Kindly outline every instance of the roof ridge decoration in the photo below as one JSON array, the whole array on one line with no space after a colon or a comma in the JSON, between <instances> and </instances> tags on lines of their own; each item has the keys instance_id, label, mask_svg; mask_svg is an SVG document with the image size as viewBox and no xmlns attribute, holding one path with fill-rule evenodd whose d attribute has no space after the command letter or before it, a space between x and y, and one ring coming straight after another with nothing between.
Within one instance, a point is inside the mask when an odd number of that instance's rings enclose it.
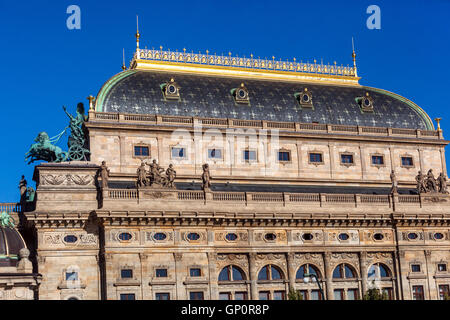
<instances>
[{"instance_id":1,"label":"roof ridge decoration","mask_svg":"<svg viewBox=\"0 0 450 320\"><path fill-rule=\"evenodd\" d=\"M297 62L295 58L291 61L275 60L274 56L270 59L255 58L252 53L250 58L236 56L232 56L230 51L227 55L213 55L207 50L203 53L186 52L186 48L181 52L177 51L163 50L161 45L159 50L155 49L143 49L137 48L130 65L130 69L162 69L166 70L169 68L163 68L164 65L170 65L172 71L182 71L191 72L195 69L199 72L202 68L217 69L235 71L235 75L245 76L247 74L253 74L257 73L263 75L272 74L277 74L279 78L284 79L283 75L289 76L293 80L314 80L339 82L356 85L359 85L358 80L361 78L357 76L356 64L354 63L353 67L347 66L338 66L335 61L333 65L320 63L316 60L312 63ZM355 57L354 50L352 54L353 60ZM233 73L228 72L226 73L233 76ZM204 69L202 73L208 73ZM191 68L182 68L187 66Z\"/></svg>"}]
</instances>

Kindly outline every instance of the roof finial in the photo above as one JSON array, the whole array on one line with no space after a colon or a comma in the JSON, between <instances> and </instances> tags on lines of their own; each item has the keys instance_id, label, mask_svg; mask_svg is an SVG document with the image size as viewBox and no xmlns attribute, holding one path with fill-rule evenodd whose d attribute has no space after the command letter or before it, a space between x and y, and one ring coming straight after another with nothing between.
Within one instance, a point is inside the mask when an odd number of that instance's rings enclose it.
<instances>
[{"instance_id":1,"label":"roof finial","mask_svg":"<svg viewBox=\"0 0 450 320\"><path fill-rule=\"evenodd\" d=\"M354 40L352 36L352 54L353 62L353 66L355 77L357 77L357 72L356 59L356 55L354 45Z\"/></svg>"},{"instance_id":2,"label":"roof finial","mask_svg":"<svg viewBox=\"0 0 450 320\"><path fill-rule=\"evenodd\" d=\"M139 30L138 19L138 15L136 15L137 29L136 36L135 34L136 40L136 53L138 60L140 57L139 40L140 38Z\"/></svg>"},{"instance_id":3,"label":"roof finial","mask_svg":"<svg viewBox=\"0 0 450 320\"><path fill-rule=\"evenodd\" d=\"M127 69L125 63L125 58L124 47L123 50L123 59L122 70L126 71L125 70Z\"/></svg>"}]
</instances>

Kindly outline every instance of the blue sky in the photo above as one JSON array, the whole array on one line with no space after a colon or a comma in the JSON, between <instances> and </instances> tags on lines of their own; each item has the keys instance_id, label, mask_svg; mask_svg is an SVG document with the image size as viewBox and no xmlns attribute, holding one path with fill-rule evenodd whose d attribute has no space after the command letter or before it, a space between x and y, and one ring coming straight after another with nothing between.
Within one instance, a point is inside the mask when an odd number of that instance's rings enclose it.
<instances>
[{"instance_id":1,"label":"blue sky","mask_svg":"<svg viewBox=\"0 0 450 320\"><path fill-rule=\"evenodd\" d=\"M240 56L271 57L309 61L322 59L326 63L351 64L351 36L355 38L359 74L362 78L361 84L386 89L407 97L426 110L432 119L439 116L443 118L442 127L446 136L446 128L450 128L448 89L450 38L450 0L412 1L324 1L235 1L123 1L8 1L0 0L1 75L0 84L3 119L1 129L2 144L0 202L14 202L18 200L20 175L24 174L31 185L34 166L25 164L24 155L38 133L43 130L54 136L66 127L68 120L62 109L63 104L74 114L77 102L87 103L86 97L91 94L95 96L104 82L121 70L122 48L125 48L127 63L130 59L135 47L135 19L139 13L141 46L178 50L183 49L221 54L231 52ZM81 30L70 30L66 28L67 6L75 4L81 8ZM381 30L370 30L366 27L367 7L374 4L381 8ZM62 140L59 145L66 149L66 141Z\"/></svg>"}]
</instances>

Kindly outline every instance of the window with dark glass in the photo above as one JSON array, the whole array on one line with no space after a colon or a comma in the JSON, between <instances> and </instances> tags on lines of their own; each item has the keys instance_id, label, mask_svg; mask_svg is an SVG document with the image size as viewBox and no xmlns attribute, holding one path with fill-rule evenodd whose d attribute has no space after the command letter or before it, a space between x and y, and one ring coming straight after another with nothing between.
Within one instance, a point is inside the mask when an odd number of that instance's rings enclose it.
<instances>
[{"instance_id":1,"label":"window with dark glass","mask_svg":"<svg viewBox=\"0 0 450 320\"><path fill-rule=\"evenodd\" d=\"M373 155L372 158L372 164L375 165L383 165L384 163L384 157L380 155Z\"/></svg>"},{"instance_id":2,"label":"window with dark glass","mask_svg":"<svg viewBox=\"0 0 450 320\"><path fill-rule=\"evenodd\" d=\"M255 161L257 160L256 155L256 151L254 150L244 150L243 153L243 157L245 161Z\"/></svg>"},{"instance_id":3,"label":"window with dark glass","mask_svg":"<svg viewBox=\"0 0 450 320\"><path fill-rule=\"evenodd\" d=\"M349 239L349 235L346 233L340 233L338 237L339 239L344 241Z\"/></svg>"},{"instance_id":4,"label":"window with dark glass","mask_svg":"<svg viewBox=\"0 0 450 320\"><path fill-rule=\"evenodd\" d=\"M134 155L137 156L148 157L149 155L149 147L147 146L135 146L134 149Z\"/></svg>"},{"instance_id":5,"label":"window with dark glass","mask_svg":"<svg viewBox=\"0 0 450 320\"><path fill-rule=\"evenodd\" d=\"M391 288L382 288L382 292L388 299L389 300L393 300L393 289Z\"/></svg>"},{"instance_id":6,"label":"window with dark glass","mask_svg":"<svg viewBox=\"0 0 450 320\"><path fill-rule=\"evenodd\" d=\"M188 239L192 241L195 241L200 239L200 235L197 233L189 233L187 236Z\"/></svg>"},{"instance_id":7,"label":"window with dark glass","mask_svg":"<svg viewBox=\"0 0 450 320\"><path fill-rule=\"evenodd\" d=\"M260 291L259 294L259 300L270 300L270 292L268 291Z\"/></svg>"},{"instance_id":8,"label":"window with dark glass","mask_svg":"<svg viewBox=\"0 0 450 320\"><path fill-rule=\"evenodd\" d=\"M229 241L236 241L238 237L237 234L233 233L227 233L226 235L226 239Z\"/></svg>"},{"instance_id":9,"label":"window with dark glass","mask_svg":"<svg viewBox=\"0 0 450 320\"><path fill-rule=\"evenodd\" d=\"M273 296L273 300L284 300L285 298L285 291L274 291Z\"/></svg>"},{"instance_id":10,"label":"window with dark glass","mask_svg":"<svg viewBox=\"0 0 450 320\"><path fill-rule=\"evenodd\" d=\"M402 166L411 167L413 166L413 158L411 157L401 157L401 160Z\"/></svg>"},{"instance_id":11,"label":"window with dark glass","mask_svg":"<svg viewBox=\"0 0 450 320\"><path fill-rule=\"evenodd\" d=\"M353 155L351 154L341 154L341 163L344 164L353 164Z\"/></svg>"},{"instance_id":12,"label":"window with dark glass","mask_svg":"<svg viewBox=\"0 0 450 320\"><path fill-rule=\"evenodd\" d=\"M310 300L322 300L323 298L321 293L320 290L314 289L316 290L312 290L311 289Z\"/></svg>"},{"instance_id":13,"label":"window with dark glass","mask_svg":"<svg viewBox=\"0 0 450 320\"><path fill-rule=\"evenodd\" d=\"M265 265L260 271L258 275L258 280L279 280L283 278L281 271L279 268L272 265Z\"/></svg>"},{"instance_id":14,"label":"window with dark glass","mask_svg":"<svg viewBox=\"0 0 450 320\"><path fill-rule=\"evenodd\" d=\"M155 270L156 274L156 277L160 278L158 277L164 278L168 276L168 272L167 269L163 268L160 268Z\"/></svg>"},{"instance_id":15,"label":"window with dark glass","mask_svg":"<svg viewBox=\"0 0 450 320\"><path fill-rule=\"evenodd\" d=\"M235 300L248 300L247 292L236 292L235 295Z\"/></svg>"},{"instance_id":16,"label":"window with dark glass","mask_svg":"<svg viewBox=\"0 0 450 320\"><path fill-rule=\"evenodd\" d=\"M278 154L278 161L283 162L287 162L291 161L290 156L290 152L288 151L279 151Z\"/></svg>"},{"instance_id":17,"label":"window with dark glass","mask_svg":"<svg viewBox=\"0 0 450 320\"><path fill-rule=\"evenodd\" d=\"M358 298L358 289L348 289L347 292L347 300L357 300Z\"/></svg>"},{"instance_id":18,"label":"window with dark glass","mask_svg":"<svg viewBox=\"0 0 450 320\"><path fill-rule=\"evenodd\" d=\"M208 149L208 158L211 159L221 159L222 157L222 150L220 149Z\"/></svg>"},{"instance_id":19,"label":"window with dark glass","mask_svg":"<svg viewBox=\"0 0 450 320\"><path fill-rule=\"evenodd\" d=\"M344 300L344 289L334 289L334 300Z\"/></svg>"},{"instance_id":20,"label":"window with dark glass","mask_svg":"<svg viewBox=\"0 0 450 320\"><path fill-rule=\"evenodd\" d=\"M125 241L131 240L132 236L130 233L122 233L119 235L119 239Z\"/></svg>"},{"instance_id":21,"label":"window with dark glass","mask_svg":"<svg viewBox=\"0 0 450 320\"><path fill-rule=\"evenodd\" d=\"M447 271L447 265L445 264L438 264L438 270L439 272L443 272Z\"/></svg>"},{"instance_id":22,"label":"window with dark glass","mask_svg":"<svg viewBox=\"0 0 450 320\"><path fill-rule=\"evenodd\" d=\"M190 292L190 300L204 300L204 293L201 291L197 292Z\"/></svg>"},{"instance_id":23,"label":"window with dark glass","mask_svg":"<svg viewBox=\"0 0 450 320\"><path fill-rule=\"evenodd\" d=\"M179 147L173 147L171 151L172 157L173 158L185 158L186 156L186 152L185 148Z\"/></svg>"},{"instance_id":24,"label":"window with dark glass","mask_svg":"<svg viewBox=\"0 0 450 320\"><path fill-rule=\"evenodd\" d=\"M424 295L423 286L412 286L413 300L424 300Z\"/></svg>"},{"instance_id":25,"label":"window with dark glass","mask_svg":"<svg viewBox=\"0 0 450 320\"><path fill-rule=\"evenodd\" d=\"M273 233L269 233L265 234L265 239L269 241L274 241L276 239L276 235Z\"/></svg>"},{"instance_id":26,"label":"window with dark glass","mask_svg":"<svg viewBox=\"0 0 450 320\"><path fill-rule=\"evenodd\" d=\"M449 285L439 285L439 296L440 300L450 299L450 289Z\"/></svg>"},{"instance_id":27,"label":"window with dark glass","mask_svg":"<svg viewBox=\"0 0 450 320\"><path fill-rule=\"evenodd\" d=\"M155 293L155 300L170 300L170 293Z\"/></svg>"},{"instance_id":28,"label":"window with dark glass","mask_svg":"<svg viewBox=\"0 0 450 320\"><path fill-rule=\"evenodd\" d=\"M411 271L414 272L419 272L421 271L421 267L420 264L412 264L411 267Z\"/></svg>"},{"instance_id":29,"label":"window with dark glass","mask_svg":"<svg viewBox=\"0 0 450 320\"><path fill-rule=\"evenodd\" d=\"M135 300L135 294L127 293L123 293L125 294L120 294L120 300Z\"/></svg>"},{"instance_id":30,"label":"window with dark glass","mask_svg":"<svg viewBox=\"0 0 450 320\"><path fill-rule=\"evenodd\" d=\"M219 293L219 300L231 300L231 293L227 292L223 292Z\"/></svg>"},{"instance_id":31,"label":"window with dark glass","mask_svg":"<svg viewBox=\"0 0 450 320\"><path fill-rule=\"evenodd\" d=\"M131 269L122 269L121 272L121 278L133 278L133 270Z\"/></svg>"},{"instance_id":32,"label":"window with dark glass","mask_svg":"<svg viewBox=\"0 0 450 320\"><path fill-rule=\"evenodd\" d=\"M318 279L320 279L320 275L318 269L314 266L310 264L305 264L301 266L300 267L296 274L296 279L298 279L302 280L305 278L305 274L315 275Z\"/></svg>"},{"instance_id":33,"label":"window with dark glass","mask_svg":"<svg viewBox=\"0 0 450 320\"><path fill-rule=\"evenodd\" d=\"M438 232L436 233L434 233L434 239L438 240L442 240L444 237L444 235L442 233Z\"/></svg>"},{"instance_id":34,"label":"window with dark glass","mask_svg":"<svg viewBox=\"0 0 450 320\"><path fill-rule=\"evenodd\" d=\"M333 278L336 279L350 278L354 278L356 277L355 273L351 267L347 264L340 264L334 269L333 274Z\"/></svg>"},{"instance_id":35,"label":"window with dark glass","mask_svg":"<svg viewBox=\"0 0 450 320\"><path fill-rule=\"evenodd\" d=\"M418 234L413 232L409 233L408 234L408 239L414 240L418 238Z\"/></svg>"},{"instance_id":36,"label":"window with dark glass","mask_svg":"<svg viewBox=\"0 0 450 320\"><path fill-rule=\"evenodd\" d=\"M74 235L68 235L64 237L64 241L68 243L74 243L79 239Z\"/></svg>"},{"instance_id":37,"label":"window with dark glass","mask_svg":"<svg viewBox=\"0 0 450 320\"><path fill-rule=\"evenodd\" d=\"M303 240L309 241L313 239L313 235L310 233L304 233L302 236Z\"/></svg>"},{"instance_id":38,"label":"window with dark glass","mask_svg":"<svg viewBox=\"0 0 450 320\"><path fill-rule=\"evenodd\" d=\"M368 278L385 278L390 277L390 272L388 268L383 264L379 263L374 263L369 269L368 274Z\"/></svg>"},{"instance_id":39,"label":"window with dark glass","mask_svg":"<svg viewBox=\"0 0 450 320\"><path fill-rule=\"evenodd\" d=\"M310 153L309 155L309 159L311 163L322 163L323 161L323 157L321 153Z\"/></svg>"},{"instance_id":40,"label":"window with dark glass","mask_svg":"<svg viewBox=\"0 0 450 320\"><path fill-rule=\"evenodd\" d=\"M154 239L158 241L162 241L166 239L167 237L168 236L164 233L155 233L154 235Z\"/></svg>"},{"instance_id":41,"label":"window with dark glass","mask_svg":"<svg viewBox=\"0 0 450 320\"><path fill-rule=\"evenodd\" d=\"M69 281L74 281L78 280L78 272L66 272L66 280Z\"/></svg>"},{"instance_id":42,"label":"window with dark glass","mask_svg":"<svg viewBox=\"0 0 450 320\"><path fill-rule=\"evenodd\" d=\"M375 240L379 241L383 240L384 236L382 233L375 233L373 237Z\"/></svg>"},{"instance_id":43,"label":"window with dark glass","mask_svg":"<svg viewBox=\"0 0 450 320\"><path fill-rule=\"evenodd\" d=\"M306 290L299 290L296 292L298 292L302 299L303 300L308 300L308 291Z\"/></svg>"},{"instance_id":44,"label":"window with dark glass","mask_svg":"<svg viewBox=\"0 0 450 320\"><path fill-rule=\"evenodd\" d=\"M230 265L223 268L219 274L219 281L240 281L245 280L245 275L242 269L236 266L234 266Z\"/></svg>"},{"instance_id":45,"label":"window with dark glass","mask_svg":"<svg viewBox=\"0 0 450 320\"><path fill-rule=\"evenodd\" d=\"M190 277L200 277L201 275L201 269L199 268L190 268Z\"/></svg>"}]
</instances>

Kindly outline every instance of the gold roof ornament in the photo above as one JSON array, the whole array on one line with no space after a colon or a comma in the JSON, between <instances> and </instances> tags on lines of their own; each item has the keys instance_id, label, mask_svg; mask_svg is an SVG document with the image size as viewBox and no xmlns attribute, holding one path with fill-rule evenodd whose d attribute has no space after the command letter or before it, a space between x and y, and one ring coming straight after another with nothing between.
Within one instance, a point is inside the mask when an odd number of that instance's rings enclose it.
<instances>
[{"instance_id":1,"label":"gold roof ornament","mask_svg":"<svg viewBox=\"0 0 450 320\"><path fill-rule=\"evenodd\" d=\"M440 121L443 119L439 117L434 119L437 123L437 131L442 131L442 130L440 126Z\"/></svg>"},{"instance_id":2,"label":"gold roof ornament","mask_svg":"<svg viewBox=\"0 0 450 320\"><path fill-rule=\"evenodd\" d=\"M127 68L125 64L125 58L124 47L123 49L123 60L122 69L124 72Z\"/></svg>"},{"instance_id":3,"label":"gold roof ornament","mask_svg":"<svg viewBox=\"0 0 450 320\"><path fill-rule=\"evenodd\" d=\"M353 68L355 77L357 77L357 72L356 59L356 55L354 45L354 40L352 36L352 52L353 64Z\"/></svg>"}]
</instances>

